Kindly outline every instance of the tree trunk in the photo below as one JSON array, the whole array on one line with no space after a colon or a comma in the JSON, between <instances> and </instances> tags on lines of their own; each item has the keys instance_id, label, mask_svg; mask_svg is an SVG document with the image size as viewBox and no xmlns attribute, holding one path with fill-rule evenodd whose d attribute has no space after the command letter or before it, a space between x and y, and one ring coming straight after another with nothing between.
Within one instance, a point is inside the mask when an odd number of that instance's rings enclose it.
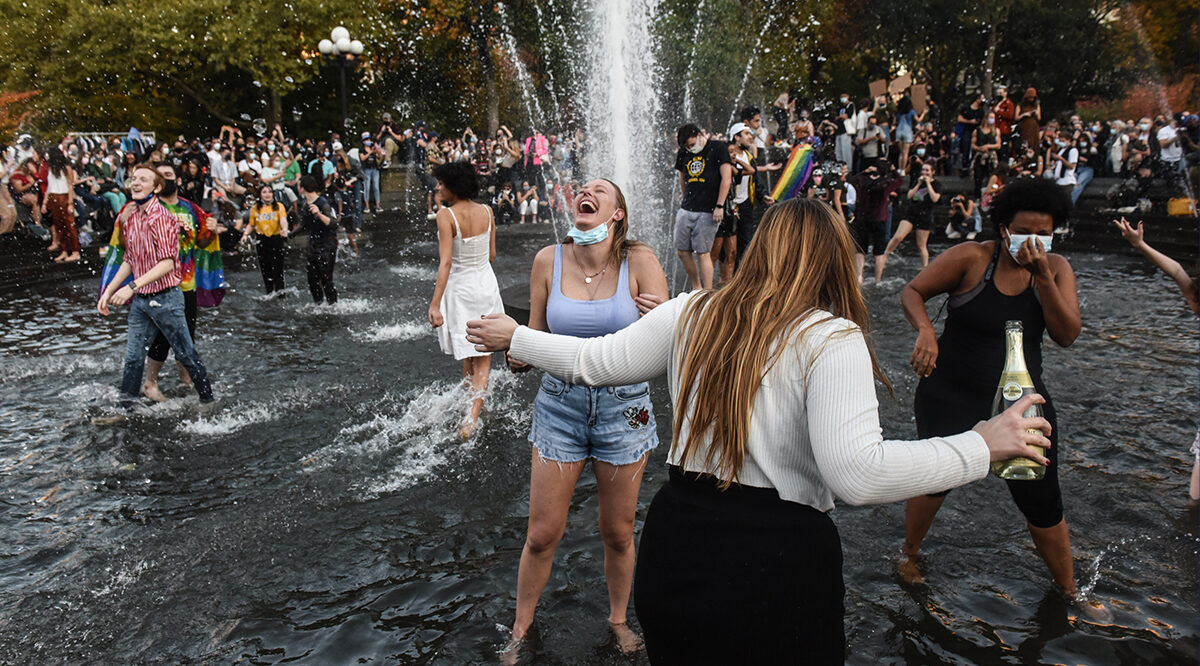
<instances>
[{"instance_id":1,"label":"tree trunk","mask_svg":"<svg viewBox=\"0 0 1200 666\"><path fill-rule=\"evenodd\" d=\"M276 124L281 123L282 115L282 111L281 98L277 88L268 88L269 95L268 112L269 113L268 124L268 128L274 128Z\"/></svg>"},{"instance_id":2,"label":"tree trunk","mask_svg":"<svg viewBox=\"0 0 1200 666\"><path fill-rule=\"evenodd\" d=\"M999 36L998 25L1001 16L994 16L991 24L989 34L984 66L984 73L982 83L982 90L984 95L990 102L993 98L994 68Z\"/></svg>"}]
</instances>

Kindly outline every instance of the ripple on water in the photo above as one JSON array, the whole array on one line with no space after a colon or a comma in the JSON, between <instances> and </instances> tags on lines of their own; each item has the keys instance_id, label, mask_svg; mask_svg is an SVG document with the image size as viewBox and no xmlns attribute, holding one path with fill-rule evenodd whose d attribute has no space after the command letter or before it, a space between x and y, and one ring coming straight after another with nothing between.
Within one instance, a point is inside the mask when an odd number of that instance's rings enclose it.
<instances>
[{"instance_id":1,"label":"ripple on water","mask_svg":"<svg viewBox=\"0 0 1200 666\"><path fill-rule=\"evenodd\" d=\"M370 342L405 341L416 339L432 335L432 330L427 322L415 321L387 325L373 324L368 330L360 332L351 332L355 339Z\"/></svg>"},{"instance_id":2,"label":"ripple on water","mask_svg":"<svg viewBox=\"0 0 1200 666\"><path fill-rule=\"evenodd\" d=\"M436 270L430 267L413 265L389 266L390 273L406 278L423 281L433 281L436 277Z\"/></svg>"}]
</instances>

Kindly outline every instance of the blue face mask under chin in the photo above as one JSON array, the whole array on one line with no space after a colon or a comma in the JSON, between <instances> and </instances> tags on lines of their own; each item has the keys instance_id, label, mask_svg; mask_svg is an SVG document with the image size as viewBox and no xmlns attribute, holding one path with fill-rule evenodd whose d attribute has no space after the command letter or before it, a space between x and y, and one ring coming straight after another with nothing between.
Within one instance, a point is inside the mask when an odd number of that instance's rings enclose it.
<instances>
[{"instance_id":1,"label":"blue face mask under chin","mask_svg":"<svg viewBox=\"0 0 1200 666\"><path fill-rule=\"evenodd\" d=\"M1044 251L1048 253L1051 251L1053 236L1049 235L1019 234L1013 234L1009 233L1009 254L1016 260L1019 249L1029 238L1036 238L1041 244Z\"/></svg>"},{"instance_id":2,"label":"blue face mask under chin","mask_svg":"<svg viewBox=\"0 0 1200 666\"><path fill-rule=\"evenodd\" d=\"M573 240L577 245L585 246L595 244L603 241L609 237L608 223L615 215L617 211L614 211L613 215L600 225L587 231L583 231L574 226L568 231L567 236Z\"/></svg>"}]
</instances>

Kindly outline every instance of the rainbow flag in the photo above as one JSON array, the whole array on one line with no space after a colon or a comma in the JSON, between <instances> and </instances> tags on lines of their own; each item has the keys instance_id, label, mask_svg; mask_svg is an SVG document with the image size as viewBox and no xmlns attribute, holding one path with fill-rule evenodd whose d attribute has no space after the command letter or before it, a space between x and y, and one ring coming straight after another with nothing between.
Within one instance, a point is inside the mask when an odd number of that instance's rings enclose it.
<instances>
[{"instance_id":1,"label":"rainbow flag","mask_svg":"<svg viewBox=\"0 0 1200 666\"><path fill-rule=\"evenodd\" d=\"M781 171L778 182L772 192L771 197L774 201L779 202L800 195L811 174L814 166L813 149L809 143L803 143L794 147L785 166Z\"/></svg>"}]
</instances>

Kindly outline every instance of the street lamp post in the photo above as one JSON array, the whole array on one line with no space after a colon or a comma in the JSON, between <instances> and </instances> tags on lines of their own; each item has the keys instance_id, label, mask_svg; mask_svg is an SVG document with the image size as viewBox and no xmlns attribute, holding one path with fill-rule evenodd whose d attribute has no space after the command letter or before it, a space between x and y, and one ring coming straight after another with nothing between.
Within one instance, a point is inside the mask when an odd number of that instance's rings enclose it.
<instances>
[{"instance_id":1,"label":"street lamp post","mask_svg":"<svg viewBox=\"0 0 1200 666\"><path fill-rule=\"evenodd\" d=\"M345 27L338 26L331 31L331 38L321 40L318 45L318 50L339 67L340 81L342 124L345 128L348 123L348 107L346 87L346 68L354 66L356 57L361 55L364 49L363 44L358 40L351 40L349 31Z\"/></svg>"}]
</instances>

